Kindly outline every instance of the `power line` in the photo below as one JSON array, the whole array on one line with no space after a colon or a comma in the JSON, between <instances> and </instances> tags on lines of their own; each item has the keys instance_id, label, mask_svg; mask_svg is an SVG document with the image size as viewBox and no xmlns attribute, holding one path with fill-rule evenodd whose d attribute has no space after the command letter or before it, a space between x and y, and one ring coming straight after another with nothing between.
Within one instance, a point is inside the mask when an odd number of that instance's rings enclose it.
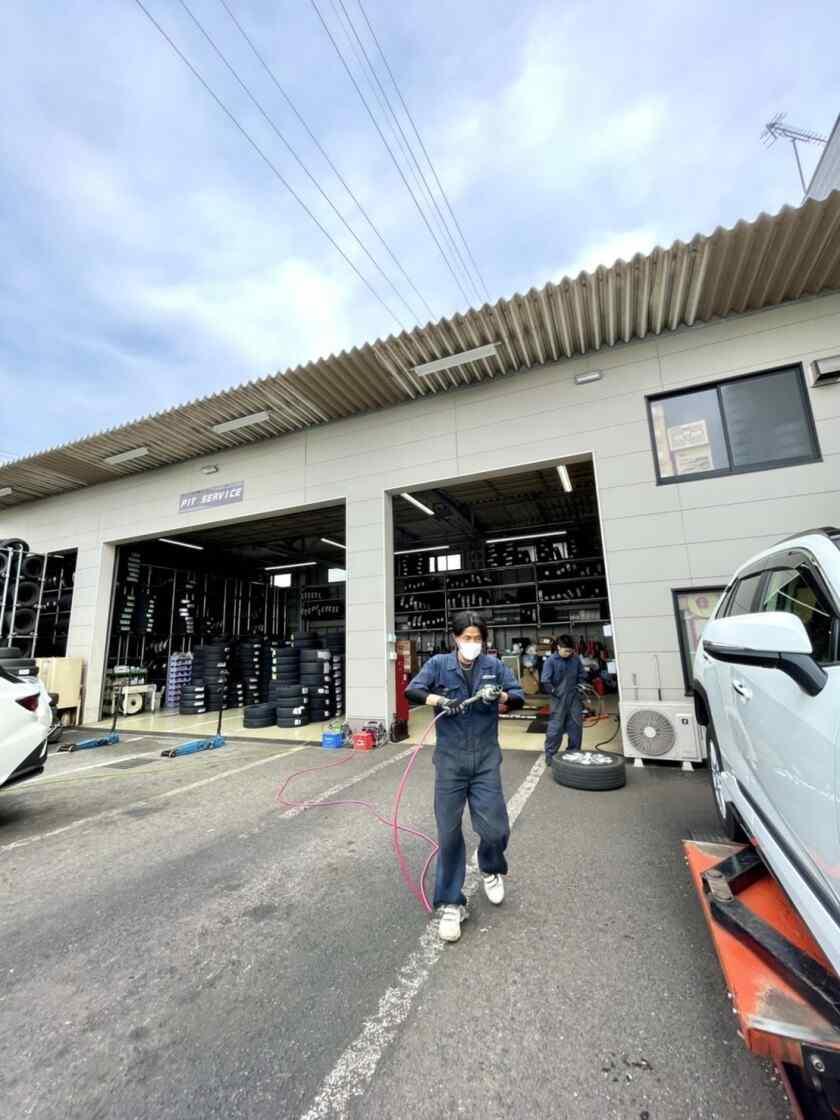
<instances>
[{"instance_id":1,"label":"power line","mask_svg":"<svg viewBox=\"0 0 840 1120\"><path fill-rule=\"evenodd\" d=\"M226 0L219 0L242 36L295 116L352 200L402 275L431 317L435 319L435 312L417 287L344 177L326 151L267 62L230 7Z\"/></svg>"},{"instance_id":2,"label":"power line","mask_svg":"<svg viewBox=\"0 0 840 1120\"><path fill-rule=\"evenodd\" d=\"M415 320L419 318L390 278L381 267L329 196L252 92L218 46L212 37L195 15L185 0L179 0L180 4L231 74L301 168L382 277L391 288L408 312L411 318Z\"/></svg>"},{"instance_id":3,"label":"power line","mask_svg":"<svg viewBox=\"0 0 840 1120\"><path fill-rule=\"evenodd\" d=\"M316 0L309 0L340 60L387 150L427 229L465 300L469 303L470 299L464 288L416 196L409 183L384 133L341 50L324 18Z\"/></svg>"},{"instance_id":4,"label":"power line","mask_svg":"<svg viewBox=\"0 0 840 1120\"><path fill-rule=\"evenodd\" d=\"M486 284L451 204L413 117L406 102L385 54L361 0L357 0L358 6L368 28L404 110L431 170L449 213L458 232L488 301L490 297Z\"/></svg>"},{"instance_id":5,"label":"power line","mask_svg":"<svg viewBox=\"0 0 840 1120\"><path fill-rule=\"evenodd\" d=\"M449 245L467 280L481 301L481 291L476 285L449 227L402 125L392 105L389 97L369 56L366 48L345 5L344 0L333 0L333 4L338 4L362 53L364 60L372 75L384 103L386 114L390 113L397 128L410 161L420 179Z\"/></svg>"},{"instance_id":6,"label":"power line","mask_svg":"<svg viewBox=\"0 0 840 1120\"><path fill-rule=\"evenodd\" d=\"M425 206L427 201L423 197L423 192L429 193L428 186L424 184L417 173L417 167L411 162L411 153L405 145L405 140L394 126L393 117L390 106L383 95L382 87L377 88L371 73L370 60L364 54L353 27L347 27L347 11L342 16L342 10L338 6L337 0L330 0L338 26L343 29L348 45L367 86L367 90L372 94L374 103L379 106L383 122L390 135L394 147L404 161L404 165Z\"/></svg>"},{"instance_id":7,"label":"power line","mask_svg":"<svg viewBox=\"0 0 840 1120\"><path fill-rule=\"evenodd\" d=\"M398 324L402 330L407 330L399 317L388 305L352 260L335 240L326 228L284 177L278 168L214 91L196 68L184 54L145 6L141 0L134 0L137 5L170 46L175 53L264 162L299 205L337 251L357 276L381 305Z\"/></svg>"}]
</instances>

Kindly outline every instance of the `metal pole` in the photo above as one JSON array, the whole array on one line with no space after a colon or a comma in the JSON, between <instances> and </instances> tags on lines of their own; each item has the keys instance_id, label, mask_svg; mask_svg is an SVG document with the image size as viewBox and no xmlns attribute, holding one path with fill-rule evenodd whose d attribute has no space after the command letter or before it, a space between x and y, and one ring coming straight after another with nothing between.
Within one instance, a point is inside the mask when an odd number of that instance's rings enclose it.
<instances>
[{"instance_id":1,"label":"metal pole","mask_svg":"<svg viewBox=\"0 0 840 1120\"><path fill-rule=\"evenodd\" d=\"M16 635L13 634L15 622L15 617L17 609L17 600L21 578L23 553L23 549L18 549L17 554L18 562L13 601L11 613L10 630L9 634L11 640ZM9 645L12 646L12 641L10 640Z\"/></svg>"},{"instance_id":2,"label":"metal pole","mask_svg":"<svg viewBox=\"0 0 840 1120\"><path fill-rule=\"evenodd\" d=\"M43 564L39 587L39 594L36 612L36 617L30 656L34 658L36 653L38 633L42 607L44 587L46 575L47 564L49 553L45 552L43 555Z\"/></svg>"},{"instance_id":3,"label":"metal pole","mask_svg":"<svg viewBox=\"0 0 840 1120\"><path fill-rule=\"evenodd\" d=\"M10 579L13 551L10 546L6 551L8 559L6 568L2 602L2 610L0 610L0 639L2 636L3 624L6 611L8 588ZM13 621L10 617L9 630L9 640L7 644L11 647L12 641L12 637Z\"/></svg>"},{"instance_id":4,"label":"metal pole","mask_svg":"<svg viewBox=\"0 0 840 1120\"><path fill-rule=\"evenodd\" d=\"M803 195L807 193L807 186L804 175L800 158L798 151L797 142L795 138L791 138L791 141L793 148L802 187Z\"/></svg>"}]
</instances>

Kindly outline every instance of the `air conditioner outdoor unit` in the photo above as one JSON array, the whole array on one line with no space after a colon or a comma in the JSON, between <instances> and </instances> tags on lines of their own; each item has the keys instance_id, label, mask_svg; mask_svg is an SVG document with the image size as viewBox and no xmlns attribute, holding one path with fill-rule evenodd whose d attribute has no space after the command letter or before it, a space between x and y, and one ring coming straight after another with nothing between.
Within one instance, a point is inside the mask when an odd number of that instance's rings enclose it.
<instances>
[{"instance_id":1,"label":"air conditioner outdoor unit","mask_svg":"<svg viewBox=\"0 0 840 1120\"><path fill-rule=\"evenodd\" d=\"M680 701L627 702L621 704L621 722L625 756L635 759L635 765L642 765L645 759L656 760L681 761L684 769L692 769L691 763L700 763L705 756L692 702Z\"/></svg>"}]
</instances>

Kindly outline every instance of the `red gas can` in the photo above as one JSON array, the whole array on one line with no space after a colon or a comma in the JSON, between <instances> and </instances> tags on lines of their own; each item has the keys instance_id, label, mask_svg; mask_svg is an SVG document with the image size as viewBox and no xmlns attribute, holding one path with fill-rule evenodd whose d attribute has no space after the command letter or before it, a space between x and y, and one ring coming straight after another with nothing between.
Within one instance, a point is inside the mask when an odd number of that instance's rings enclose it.
<instances>
[{"instance_id":1,"label":"red gas can","mask_svg":"<svg viewBox=\"0 0 840 1120\"><path fill-rule=\"evenodd\" d=\"M374 738L371 732L367 731L353 733L353 750L373 750L375 743Z\"/></svg>"}]
</instances>

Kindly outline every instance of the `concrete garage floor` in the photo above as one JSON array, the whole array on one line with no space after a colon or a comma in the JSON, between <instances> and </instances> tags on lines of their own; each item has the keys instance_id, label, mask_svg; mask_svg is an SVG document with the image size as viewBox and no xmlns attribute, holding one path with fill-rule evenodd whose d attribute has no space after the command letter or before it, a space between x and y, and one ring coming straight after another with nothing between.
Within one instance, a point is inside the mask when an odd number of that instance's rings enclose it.
<instances>
[{"instance_id":1,"label":"concrete garage floor","mask_svg":"<svg viewBox=\"0 0 840 1120\"><path fill-rule=\"evenodd\" d=\"M273 802L278 783L297 769L337 760L317 747L244 743L173 761L158 758L170 737L50 758L46 777L0 792L0 867L5 903L0 910L3 1112L47 1120L102 1118L414 1118L706 1120L788 1117L787 1105L770 1069L744 1051L679 845L683 835L715 829L706 775L659 768L630 769L624 791L586 795L557 787L529 751L505 755L506 792L516 816L507 901L495 910L477 892L461 944L444 947L398 877L387 830L360 811L332 808L285 815ZM388 813L406 753L399 744L299 780L288 794L308 798L354 781L341 796L371 798ZM403 821L433 832L431 754L423 752L406 793ZM424 848L419 842L407 846L418 868Z\"/></svg>"}]
</instances>

